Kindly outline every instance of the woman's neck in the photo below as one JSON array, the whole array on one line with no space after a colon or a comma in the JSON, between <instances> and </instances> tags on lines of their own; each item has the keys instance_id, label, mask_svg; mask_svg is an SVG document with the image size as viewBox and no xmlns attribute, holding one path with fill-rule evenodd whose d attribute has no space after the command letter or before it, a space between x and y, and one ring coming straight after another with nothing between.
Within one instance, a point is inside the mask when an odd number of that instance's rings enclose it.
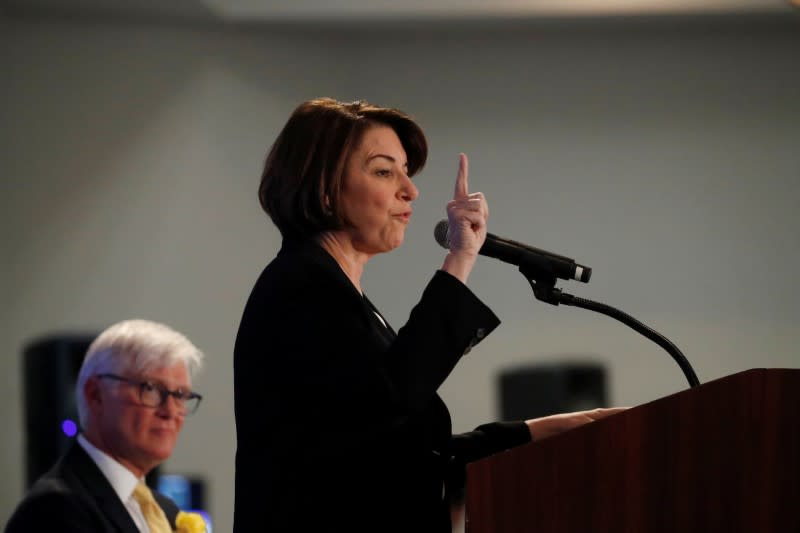
<instances>
[{"instance_id":1,"label":"woman's neck","mask_svg":"<svg viewBox=\"0 0 800 533\"><path fill-rule=\"evenodd\" d=\"M357 251L352 244L344 232L330 231L322 233L317 237L317 241L321 247L327 251L336 261L358 291L363 294L360 282L361 277L365 265L371 256L362 252Z\"/></svg>"}]
</instances>

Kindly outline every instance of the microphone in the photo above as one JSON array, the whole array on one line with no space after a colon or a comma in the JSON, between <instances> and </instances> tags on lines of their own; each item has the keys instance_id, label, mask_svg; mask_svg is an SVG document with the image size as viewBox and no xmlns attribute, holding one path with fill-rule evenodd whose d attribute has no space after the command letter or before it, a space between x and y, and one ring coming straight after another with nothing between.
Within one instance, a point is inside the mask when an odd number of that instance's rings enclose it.
<instances>
[{"instance_id":1,"label":"microphone","mask_svg":"<svg viewBox=\"0 0 800 533\"><path fill-rule=\"evenodd\" d=\"M578 264L573 259L488 233L486 239L478 254L497 259L516 266L532 265L558 278L566 280L577 280L585 283L589 281L591 274L591 268ZM443 247L449 249L450 245L448 233L449 229L448 220L442 219L435 225L434 236L437 243Z\"/></svg>"}]
</instances>

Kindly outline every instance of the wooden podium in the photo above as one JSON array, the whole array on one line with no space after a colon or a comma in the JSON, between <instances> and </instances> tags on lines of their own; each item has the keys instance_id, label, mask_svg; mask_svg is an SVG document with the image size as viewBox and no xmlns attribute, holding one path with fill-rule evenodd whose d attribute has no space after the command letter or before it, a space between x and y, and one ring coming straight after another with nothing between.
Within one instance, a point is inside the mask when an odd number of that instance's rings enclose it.
<instances>
[{"instance_id":1,"label":"wooden podium","mask_svg":"<svg viewBox=\"0 0 800 533\"><path fill-rule=\"evenodd\" d=\"M562 434L501 453L467 465L466 533L705 532L800 533L800 370L753 369L712 381Z\"/></svg>"}]
</instances>

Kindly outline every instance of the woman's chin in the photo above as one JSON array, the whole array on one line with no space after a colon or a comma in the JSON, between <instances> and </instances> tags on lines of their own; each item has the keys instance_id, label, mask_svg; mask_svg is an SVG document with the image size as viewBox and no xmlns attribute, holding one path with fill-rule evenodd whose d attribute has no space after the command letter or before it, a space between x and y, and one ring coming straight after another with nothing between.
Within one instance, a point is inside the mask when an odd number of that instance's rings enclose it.
<instances>
[{"instance_id":1,"label":"woman's chin","mask_svg":"<svg viewBox=\"0 0 800 533\"><path fill-rule=\"evenodd\" d=\"M404 240L402 237L397 240L391 243L386 251L388 252L394 250L398 248L403 244Z\"/></svg>"}]
</instances>

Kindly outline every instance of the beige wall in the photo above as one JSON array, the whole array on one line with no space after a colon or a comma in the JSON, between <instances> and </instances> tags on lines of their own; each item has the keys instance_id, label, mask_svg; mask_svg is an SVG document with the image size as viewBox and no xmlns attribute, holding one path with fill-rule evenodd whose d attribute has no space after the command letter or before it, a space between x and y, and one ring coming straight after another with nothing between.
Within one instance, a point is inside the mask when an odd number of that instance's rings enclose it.
<instances>
[{"instance_id":1,"label":"beige wall","mask_svg":"<svg viewBox=\"0 0 800 533\"><path fill-rule=\"evenodd\" d=\"M419 182L421 193L406 245L391 256L376 258L363 285L395 326L401 325L443 255L431 236L451 192L458 150L471 155L471 186L490 198L491 231L572 256L595 269L590 285L563 284L569 292L618 306L670 337L688 355L702 381L752 367L799 367L798 301L800 152L797 148L800 113L797 27L764 23L697 21L517 24L507 28L470 25L304 31L300 28L225 29L0 19L0 134L2 249L0 344L5 435L1 440L0 521L5 521L22 492L23 439L19 349L27 340L52 331L98 330L116 320L138 316L164 321L188 334L209 356L196 387L207 396L199 413L189 421L168 470L204 475L210 483L211 510L220 532L231 529L235 440L233 419L231 353L240 314L254 278L279 245L278 235L260 211L255 193L264 152L295 105L310 96L361 98L402 108L417 116L430 135L431 159ZM463 361L443 388L457 429L465 430L495 416L494 375L504 366L587 354L609 364L613 403L635 405L685 388L684 378L665 352L610 318L533 301L525 281L511 266L482 259L469 284L504 320L504 325Z\"/></svg>"}]
</instances>

